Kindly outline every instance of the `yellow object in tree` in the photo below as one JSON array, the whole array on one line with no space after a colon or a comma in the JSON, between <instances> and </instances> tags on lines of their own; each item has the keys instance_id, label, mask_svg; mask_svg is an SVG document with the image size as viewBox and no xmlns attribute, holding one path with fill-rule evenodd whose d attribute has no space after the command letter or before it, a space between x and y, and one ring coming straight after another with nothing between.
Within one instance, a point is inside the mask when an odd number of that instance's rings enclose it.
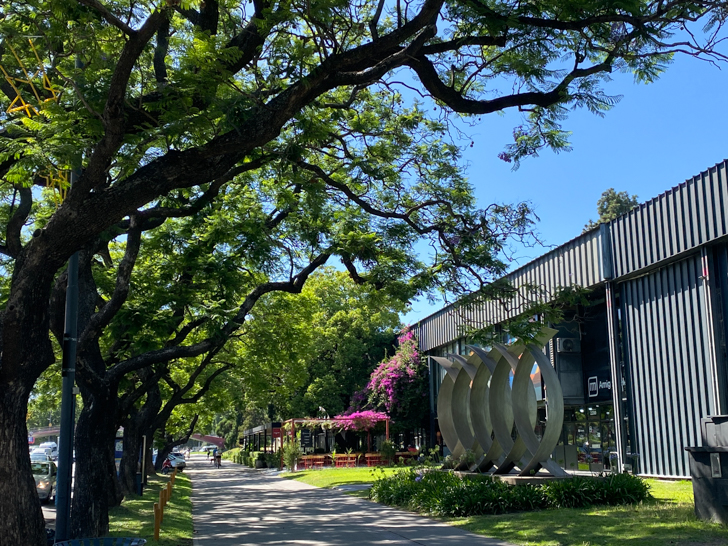
<instances>
[{"instance_id":1,"label":"yellow object in tree","mask_svg":"<svg viewBox=\"0 0 728 546\"><path fill-rule=\"evenodd\" d=\"M46 181L46 187L52 188L54 201L57 208L65 200L70 183L69 180L69 171L56 169L52 167L48 170L48 174L43 174L39 175Z\"/></svg>"},{"instance_id":2,"label":"yellow object in tree","mask_svg":"<svg viewBox=\"0 0 728 546\"><path fill-rule=\"evenodd\" d=\"M23 84L27 85L30 89L35 97L38 107L42 108L45 103L58 100L58 94L52 85L45 71L43 64L31 39L29 39L29 43L38 63L38 69L34 73L30 74L22 61L13 47L8 42L7 44L18 63L20 68L24 75L24 78L11 76L1 64L0 69L8 82L16 93L16 97L11 103L6 113L25 112L28 117L32 117L33 114L38 114L38 110L31 104L24 99L18 85ZM42 89L50 93L51 96L47 98L42 98L34 81L39 80L42 85Z\"/></svg>"}]
</instances>

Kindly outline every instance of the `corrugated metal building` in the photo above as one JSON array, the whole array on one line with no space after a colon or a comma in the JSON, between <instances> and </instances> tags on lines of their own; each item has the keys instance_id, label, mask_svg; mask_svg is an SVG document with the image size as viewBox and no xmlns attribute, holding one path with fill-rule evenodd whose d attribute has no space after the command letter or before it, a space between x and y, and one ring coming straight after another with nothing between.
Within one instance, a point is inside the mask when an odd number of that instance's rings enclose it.
<instances>
[{"instance_id":1,"label":"corrugated metal building","mask_svg":"<svg viewBox=\"0 0 728 546\"><path fill-rule=\"evenodd\" d=\"M594 305L587 310L575 310L574 319L557 326L559 337L578 341L568 345L552 342L548 349L563 385L568 408L561 442L580 462L595 471L611 464L631 464L639 474L670 477L688 477L690 472L684 447L701 445L700 419L709 415L728 413L728 360L726 353L728 294L728 161L723 162L610 222L577 237L506 276L513 285L537 284L549 295L562 287L577 285L592 290ZM421 349L428 354L464 353L466 341L461 334L464 324L495 325L524 311L522 304L505 308L501 303L487 302L461 308L452 304L416 324ZM433 362L431 393L433 415L441 370Z\"/></svg>"}]
</instances>

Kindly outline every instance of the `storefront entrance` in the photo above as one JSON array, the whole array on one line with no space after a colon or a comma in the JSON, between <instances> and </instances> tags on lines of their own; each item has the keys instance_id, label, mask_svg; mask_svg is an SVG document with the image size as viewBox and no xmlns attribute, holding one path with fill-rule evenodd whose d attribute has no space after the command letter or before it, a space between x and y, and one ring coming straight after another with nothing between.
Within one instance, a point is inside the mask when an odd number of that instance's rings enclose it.
<instances>
[{"instance_id":1,"label":"storefront entrance","mask_svg":"<svg viewBox=\"0 0 728 546\"><path fill-rule=\"evenodd\" d=\"M565 408L563 432L553 457L564 469L598 472L611 469L611 462L616 458L616 442L614 424L613 408L612 404L597 404L586 406L569 406Z\"/></svg>"}]
</instances>

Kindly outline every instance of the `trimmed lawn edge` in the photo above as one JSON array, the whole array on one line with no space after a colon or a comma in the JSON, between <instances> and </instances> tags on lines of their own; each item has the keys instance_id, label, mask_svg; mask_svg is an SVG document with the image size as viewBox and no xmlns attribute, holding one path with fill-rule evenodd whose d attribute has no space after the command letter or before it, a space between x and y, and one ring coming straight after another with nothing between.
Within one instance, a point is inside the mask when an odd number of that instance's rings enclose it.
<instances>
[{"instance_id":1,"label":"trimmed lawn edge","mask_svg":"<svg viewBox=\"0 0 728 546\"><path fill-rule=\"evenodd\" d=\"M192 485L190 477L183 472L177 475L173 488L171 497L165 508L164 519L161 525L159 542L153 539L154 527L154 514L153 507L154 503L159 501L159 493L169 480L167 476L159 475L155 477L149 477L149 484L145 489L142 497L135 496L124 499L120 507L115 507L110 510L110 531L109 536L142 538L146 539L148 544L154 546L193 546L193 529L191 496L192 490Z\"/></svg>"}]
</instances>

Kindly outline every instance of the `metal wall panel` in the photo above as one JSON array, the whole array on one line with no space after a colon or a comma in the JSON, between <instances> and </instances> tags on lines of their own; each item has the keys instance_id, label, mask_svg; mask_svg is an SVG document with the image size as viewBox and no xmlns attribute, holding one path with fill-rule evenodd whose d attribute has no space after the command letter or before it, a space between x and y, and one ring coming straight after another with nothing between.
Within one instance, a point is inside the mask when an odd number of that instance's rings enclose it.
<instances>
[{"instance_id":1,"label":"metal wall panel","mask_svg":"<svg viewBox=\"0 0 728 546\"><path fill-rule=\"evenodd\" d=\"M618 218L611 223L614 261L616 277L628 275L693 249L728 234L728 226L726 220L726 206L728 202L728 160L723 162L661 195L639 206L629 213Z\"/></svg>"},{"instance_id":2,"label":"metal wall panel","mask_svg":"<svg viewBox=\"0 0 728 546\"><path fill-rule=\"evenodd\" d=\"M508 279L516 286L527 284L539 284L549 293L555 292L558 288L578 285L586 288L594 286L604 281L604 255L602 239L609 237L604 229L596 229L580 236L507 275ZM421 351L428 351L460 338L462 327L468 323L478 323L483 326L498 324L523 312L522 306L514 305L507 310L501 302L487 302L465 309L450 305L422 320L416 326Z\"/></svg>"},{"instance_id":3,"label":"metal wall panel","mask_svg":"<svg viewBox=\"0 0 728 546\"><path fill-rule=\"evenodd\" d=\"M620 284L622 306L623 340L626 361L631 379L631 396L635 435L634 442L639 458L640 474L690 477L688 457L683 447L701 445L700 430L700 418L711 414L715 409L712 386L711 359L708 343L709 328L700 254L696 254L646 275Z\"/></svg>"}]
</instances>

